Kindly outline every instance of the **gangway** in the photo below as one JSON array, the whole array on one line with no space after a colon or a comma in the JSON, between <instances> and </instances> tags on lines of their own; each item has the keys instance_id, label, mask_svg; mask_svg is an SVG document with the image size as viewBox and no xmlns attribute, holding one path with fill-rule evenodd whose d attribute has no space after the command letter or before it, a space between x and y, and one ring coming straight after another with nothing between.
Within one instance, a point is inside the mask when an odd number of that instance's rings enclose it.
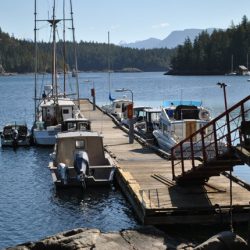
<instances>
[{"instance_id":1,"label":"gangway","mask_svg":"<svg viewBox=\"0 0 250 250\"><path fill-rule=\"evenodd\" d=\"M219 175L225 171L232 171L234 166L246 164L250 165L250 95L245 98L224 112L204 126L188 137L181 141L171 149L172 169L172 178L178 184L184 185L203 184L208 181L210 177ZM184 147L184 143L189 145ZM201 145L201 147L197 147L197 145ZM179 152L177 156L176 152Z\"/></svg>"}]
</instances>

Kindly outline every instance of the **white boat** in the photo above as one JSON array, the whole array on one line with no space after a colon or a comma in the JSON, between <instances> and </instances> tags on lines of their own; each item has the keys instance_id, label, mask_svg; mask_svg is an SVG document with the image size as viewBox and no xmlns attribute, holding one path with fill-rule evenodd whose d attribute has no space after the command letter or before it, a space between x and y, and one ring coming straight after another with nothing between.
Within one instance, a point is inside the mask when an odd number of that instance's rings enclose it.
<instances>
[{"instance_id":1,"label":"white boat","mask_svg":"<svg viewBox=\"0 0 250 250\"><path fill-rule=\"evenodd\" d=\"M55 186L59 188L66 187L74 187L87 188L91 186L107 185L112 183L115 169L114 163L108 153L104 151L103 138L98 132L84 131L76 131L72 132L66 131L68 132L62 132L57 134L55 148L53 154L51 154L51 159L49 166Z\"/></svg>"},{"instance_id":2,"label":"white boat","mask_svg":"<svg viewBox=\"0 0 250 250\"><path fill-rule=\"evenodd\" d=\"M115 117L118 121L121 121L126 118L127 110L127 106L130 104L132 104L132 101L126 98L123 98L119 99L114 99L110 105L106 105L102 106L102 108L106 113L110 114Z\"/></svg>"},{"instance_id":3,"label":"white boat","mask_svg":"<svg viewBox=\"0 0 250 250\"><path fill-rule=\"evenodd\" d=\"M209 110L203 107L201 101L169 101L164 103L164 107L161 112L159 123L159 127L152 132L157 141L159 147L168 152L170 152L171 148L179 142L184 139L188 137L202 127L208 123L211 119ZM195 148L196 151L200 149L201 145L200 139L197 135L194 142ZM183 146L187 148L191 145L187 141ZM207 133L211 133L212 128L208 127Z\"/></svg>"},{"instance_id":4,"label":"white boat","mask_svg":"<svg viewBox=\"0 0 250 250\"><path fill-rule=\"evenodd\" d=\"M78 111L78 109L74 101L68 98L59 98L55 101L50 99L44 99L39 106L38 118L34 125L32 132L33 132L33 139L36 145L55 145L55 135L62 130L62 123L69 119L73 119L76 120L84 118Z\"/></svg>"},{"instance_id":5,"label":"white boat","mask_svg":"<svg viewBox=\"0 0 250 250\"><path fill-rule=\"evenodd\" d=\"M26 124L22 124L12 123L14 124L9 124L5 125L2 132L1 133L1 143L2 147L6 146L13 147L24 146L28 146L30 145L30 141L31 135L29 130Z\"/></svg>"},{"instance_id":6,"label":"white boat","mask_svg":"<svg viewBox=\"0 0 250 250\"><path fill-rule=\"evenodd\" d=\"M72 21L72 31L74 32L73 25L72 8L71 11L71 19L65 19L65 17L62 19L57 19L55 15L55 2L54 0L53 13L52 18L48 20L47 19L43 20L48 23L52 30L52 35L53 39L52 46L52 61L50 64L52 65L52 69L51 80L50 78L51 84L44 85L44 89L41 97L39 99L37 96L38 89L37 82L37 66L36 64L35 77L35 119L34 124L32 130L32 134L33 140L36 145L55 145L55 135L61 131L62 123L63 122L68 119L82 119L83 117L79 109L79 92L77 68L76 66L75 71L75 79L74 88L76 93L66 93L66 67L64 66L64 73L63 82L59 82L63 79L58 79L57 60L56 56L57 52L56 34L59 33L57 28L60 21L66 22L67 21ZM37 48L36 36L36 32L38 29L36 27L36 23L41 20L36 20L36 0L35 3L35 43ZM38 49L36 49L36 61L38 57L37 53ZM75 96L75 99L69 98L69 96ZM75 60L75 64L77 67L77 63ZM64 64L66 63L64 57ZM65 32L65 26L63 31ZM64 47L65 45L65 39L64 41ZM74 33L73 34L74 39Z\"/></svg>"}]
</instances>

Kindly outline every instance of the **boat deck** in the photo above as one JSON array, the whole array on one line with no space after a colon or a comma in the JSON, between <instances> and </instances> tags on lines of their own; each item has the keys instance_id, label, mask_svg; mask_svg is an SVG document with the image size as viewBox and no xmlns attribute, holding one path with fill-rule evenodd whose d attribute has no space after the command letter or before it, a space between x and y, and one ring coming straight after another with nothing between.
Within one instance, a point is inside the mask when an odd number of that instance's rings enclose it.
<instances>
[{"instance_id":1,"label":"boat deck","mask_svg":"<svg viewBox=\"0 0 250 250\"><path fill-rule=\"evenodd\" d=\"M107 150L116 160L117 170L117 180L120 186L141 222L145 224L172 224L203 223L226 222L230 222L230 180L224 175L213 177L203 186L194 186L190 185L184 187L176 185L172 180L171 161L160 157L152 148L141 144L135 140L133 144L129 144L128 134L121 129L109 116L105 114L98 108L93 111L93 106L88 100L82 99L80 102L82 110L85 116L91 120L92 130L101 132L104 137L104 143ZM250 206L249 205L250 197L249 186L245 186L240 182L232 182L232 202L233 208L232 212L234 221L247 221L249 217ZM187 161L184 166L188 165Z\"/></svg>"}]
</instances>

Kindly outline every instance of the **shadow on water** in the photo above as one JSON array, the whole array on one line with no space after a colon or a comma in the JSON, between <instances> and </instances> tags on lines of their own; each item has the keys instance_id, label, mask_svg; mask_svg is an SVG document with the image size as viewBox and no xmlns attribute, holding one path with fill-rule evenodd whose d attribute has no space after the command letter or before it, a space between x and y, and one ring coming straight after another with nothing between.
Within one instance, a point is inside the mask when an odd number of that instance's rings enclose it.
<instances>
[{"instance_id":1,"label":"shadow on water","mask_svg":"<svg viewBox=\"0 0 250 250\"><path fill-rule=\"evenodd\" d=\"M157 227L168 235L176 239L185 239L185 241L191 242L195 244L200 244L207 240L213 236L220 233L224 231L230 231L230 227L229 222L228 224L224 224L204 225L200 224L194 225L196 224L184 225L170 225L166 226L166 225L159 226ZM233 225L233 229L235 234L239 235L241 237L246 241L248 240L249 234L248 224L246 223L238 223Z\"/></svg>"},{"instance_id":2,"label":"shadow on water","mask_svg":"<svg viewBox=\"0 0 250 250\"><path fill-rule=\"evenodd\" d=\"M68 188L70 189L65 188L61 189L57 189L55 190L55 194L54 196L55 202L62 203L71 203L77 205L81 204L85 201L99 203L101 204L103 201L108 199L110 195L110 192L112 192L112 188L110 187L94 187L96 188L86 189L84 190L80 188Z\"/></svg>"}]
</instances>

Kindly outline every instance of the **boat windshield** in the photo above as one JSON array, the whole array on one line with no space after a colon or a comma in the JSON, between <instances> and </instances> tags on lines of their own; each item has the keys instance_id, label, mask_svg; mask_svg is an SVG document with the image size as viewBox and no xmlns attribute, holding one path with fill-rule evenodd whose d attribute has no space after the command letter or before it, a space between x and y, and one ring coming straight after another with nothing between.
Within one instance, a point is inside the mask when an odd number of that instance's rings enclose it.
<instances>
[{"instance_id":1,"label":"boat windshield","mask_svg":"<svg viewBox=\"0 0 250 250\"><path fill-rule=\"evenodd\" d=\"M176 120L191 119L195 119L195 120L199 119L199 109L195 106L179 105L179 107L178 105L174 111L174 119Z\"/></svg>"}]
</instances>

